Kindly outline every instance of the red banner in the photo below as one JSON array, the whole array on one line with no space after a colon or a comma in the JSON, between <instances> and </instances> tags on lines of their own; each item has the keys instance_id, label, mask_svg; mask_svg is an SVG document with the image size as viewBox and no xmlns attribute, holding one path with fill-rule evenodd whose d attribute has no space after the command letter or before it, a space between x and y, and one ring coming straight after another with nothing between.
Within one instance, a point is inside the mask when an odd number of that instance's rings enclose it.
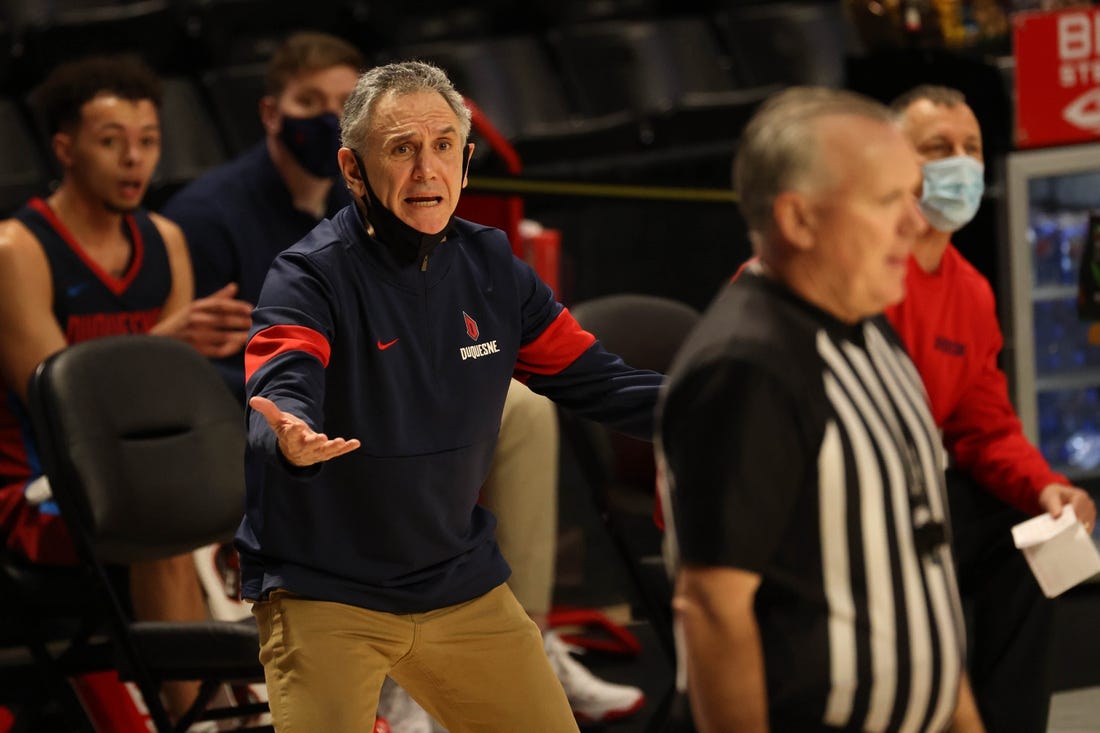
<instances>
[{"instance_id":1,"label":"red banner","mask_svg":"<svg viewBox=\"0 0 1100 733\"><path fill-rule=\"evenodd\" d=\"M1016 147L1027 148L1100 140L1100 10L1085 6L1053 12L1022 12L1014 15L1014 29L1016 112Z\"/></svg>"}]
</instances>

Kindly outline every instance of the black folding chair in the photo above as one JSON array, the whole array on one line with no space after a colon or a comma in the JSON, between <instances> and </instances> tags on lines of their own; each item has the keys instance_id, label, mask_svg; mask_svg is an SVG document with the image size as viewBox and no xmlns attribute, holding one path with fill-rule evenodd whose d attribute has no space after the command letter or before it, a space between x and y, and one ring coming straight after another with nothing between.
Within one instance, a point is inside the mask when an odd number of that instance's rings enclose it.
<instances>
[{"instance_id":1,"label":"black folding chair","mask_svg":"<svg viewBox=\"0 0 1100 733\"><path fill-rule=\"evenodd\" d=\"M86 568L37 567L8 551L0 549L0 598L5 599L0 611L0 701L14 717L10 730L14 733L43 730L65 730L74 733L91 733L94 727L70 683L75 676L113 668L112 653L109 642L98 630L97 614L87 599L93 586L90 570Z\"/></svg>"},{"instance_id":2,"label":"black folding chair","mask_svg":"<svg viewBox=\"0 0 1100 733\"><path fill-rule=\"evenodd\" d=\"M656 501L656 470L652 445L616 432L559 409L559 424L564 439L572 449L583 477L592 490L605 527L626 568L642 612L653 629L669 662L675 666L676 658L671 606L672 588L661 553L663 537L653 518ZM622 293L602 296L573 305L570 310L580 325L597 337L608 350L621 356L629 365L665 373L684 339L700 318L700 312L683 302L661 296L633 293ZM671 684L663 695L647 730L663 733L687 733L693 730L686 699L682 699Z\"/></svg>"},{"instance_id":3,"label":"black folding chair","mask_svg":"<svg viewBox=\"0 0 1100 733\"><path fill-rule=\"evenodd\" d=\"M628 570L643 611L654 628L670 660L674 660L670 604L671 590L661 557L662 535L653 520L656 491L656 475L652 445L621 434L562 410L559 414L563 436L573 450L585 479L592 489L604 523ZM576 304L569 309L581 326L595 335L608 350L619 355L631 366L665 372L684 338L699 318L699 311L680 301L653 295L626 293L603 296Z\"/></svg>"},{"instance_id":4,"label":"black folding chair","mask_svg":"<svg viewBox=\"0 0 1100 733\"><path fill-rule=\"evenodd\" d=\"M103 634L109 639L119 677L137 685L158 732L185 731L194 721L253 716L266 710L266 704L244 704L229 708L206 709L222 684L262 681L257 630L253 622L158 622L133 620L110 577L109 566L167 558L231 537L243 513L243 458L245 438L243 412L211 364L189 346L167 337L129 335L98 339L71 346L41 363L30 383L29 407L45 473L82 563L93 571L95 597L88 604L104 609ZM174 726L158 696L162 682L201 680L199 699Z\"/></svg>"}]
</instances>

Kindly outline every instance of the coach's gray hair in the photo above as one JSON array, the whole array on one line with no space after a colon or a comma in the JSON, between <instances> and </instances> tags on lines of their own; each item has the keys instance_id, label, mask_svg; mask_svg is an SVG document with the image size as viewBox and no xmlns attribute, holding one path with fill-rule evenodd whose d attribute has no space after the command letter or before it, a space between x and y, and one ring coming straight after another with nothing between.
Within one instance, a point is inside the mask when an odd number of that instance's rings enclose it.
<instances>
[{"instance_id":1,"label":"coach's gray hair","mask_svg":"<svg viewBox=\"0 0 1100 733\"><path fill-rule=\"evenodd\" d=\"M425 91L433 91L440 94L457 116L463 143L468 139L471 125L471 115L463 99L443 70L432 64L421 61L405 61L375 67L363 73L359 78L354 90L345 103L341 124L341 142L343 146L362 152L364 148L376 102L388 93L403 95Z\"/></svg>"},{"instance_id":2,"label":"coach's gray hair","mask_svg":"<svg viewBox=\"0 0 1100 733\"><path fill-rule=\"evenodd\" d=\"M871 99L849 91L820 87L790 87L765 101L744 128L733 168L734 188L738 195L742 214L746 221L750 233L755 239L769 230L772 220L772 210L775 199L782 191L821 186L828 182L827 171L820 170L819 160L821 149L818 138L817 123L826 116L847 115L867 118L889 124L893 120L887 107Z\"/></svg>"}]
</instances>

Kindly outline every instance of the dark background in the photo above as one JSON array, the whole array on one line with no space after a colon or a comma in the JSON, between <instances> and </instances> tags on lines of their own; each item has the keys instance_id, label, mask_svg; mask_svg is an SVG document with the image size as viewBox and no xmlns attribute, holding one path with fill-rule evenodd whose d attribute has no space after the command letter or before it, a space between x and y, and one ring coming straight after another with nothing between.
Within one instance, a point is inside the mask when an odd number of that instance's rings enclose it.
<instances>
[{"instance_id":1,"label":"dark background","mask_svg":"<svg viewBox=\"0 0 1100 733\"><path fill-rule=\"evenodd\" d=\"M166 78L164 156L146 203L154 210L178 187L261 138L255 103L262 90L263 63L287 32L310 28L336 33L359 46L371 62L418 56L439 62L515 147L523 164L522 179L546 184L524 198L526 215L562 232L561 296L568 304L608 293L631 291L667 295L702 309L750 251L742 220L733 202L621 197L617 185L730 191L730 166L740 129L759 101L786 84L822 84L848 87L885 101L918 82L948 83L965 91L985 130L991 184L997 181L998 157L1011 148L1011 109L1007 85L987 48L962 52L937 48L927 35L876 37L850 23L851 12L838 2L767 2L639 0L499 2L424 2L414 5L364 0L321 0L305 3L278 0L0 0L0 201L0 213L10 212L31 194L46 192L56 171L27 101L35 86L57 62L95 51L138 52ZM996 185L976 222L959 234L957 245L998 286ZM478 191L478 178L508 176L503 160L482 140L471 171L471 191ZM575 182L608 184L609 195L578 196L554 185Z\"/></svg>"},{"instance_id":2,"label":"dark background","mask_svg":"<svg viewBox=\"0 0 1100 733\"><path fill-rule=\"evenodd\" d=\"M561 232L561 297L568 305L609 293L637 292L668 296L702 309L751 251L736 204L703 195L730 191L730 166L742 125L763 98L789 84L820 84L853 89L885 102L918 83L946 84L963 90L983 126L988 190L977 219L957 234L955 243L999 291L1005 240L1001 233L1004 156L1013 149L1010 53L1006 38L990 34L964 48L946 48L928 1L905 0L920 11L921 27L904 30L875 2L692 0L530 0L526 2L343 0L0 0L0 215L9 214L30 196L48 193L57 173L28 101L35 87L56 63L92 52L129 51L142 55L166 80L164 154L146 203L154 211L179 187L262 138L256 106L262 88L264 62L287 33L308 28L335 33L358 45L372 63L418 56L444 65L462 92L477 103L519 154L523 171L517 176L483 139L471 169L471 192L485 192L478 182L513 178L537 186L522 198L527 216ZM563 447L558 602L600 606L634 601L574 457ZM1060 689L1094 683L1095 641L1088 622L1095 617L1095 585L1066 596L1052 653ZM586 660L609 678L642 685L652 697L644 715L614 727L618 730L644 730L670 681L671 665L661 655L649 627L636 628L646 647L641 660ZM601 184L602 195L578 194L574 184ZM624 188L646 186L645 198ZM704 192L678 198L681 188Z\"/></svg>"}]
</instances>

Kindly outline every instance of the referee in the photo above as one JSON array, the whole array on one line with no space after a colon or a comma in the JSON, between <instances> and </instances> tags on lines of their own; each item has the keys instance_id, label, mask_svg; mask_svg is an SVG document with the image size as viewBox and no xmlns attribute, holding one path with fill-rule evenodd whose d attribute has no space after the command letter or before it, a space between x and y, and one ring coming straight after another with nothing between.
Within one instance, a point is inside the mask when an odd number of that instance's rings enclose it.
<instances>
[{"instance_id":1,"label":"referee","mask_svg":"<svg viewBox=\"0 0 1100 733\"><path fill-rule=\"evenodd\" d=\"M677 580L675 607L683 635L689 697L699 731L982 731L981 723L964 674L964 631L947 537L942 450L919 377L894 334L878 313L902 298L908 257L916 235L927 227L913 195L921 180L916 155L881 105L848 92L792 87L767 102L746 128L735 167L735 182L759 261L722 292L688 340L672 369L660 412L658 454Z\"/></svg>"}]
</instances>

